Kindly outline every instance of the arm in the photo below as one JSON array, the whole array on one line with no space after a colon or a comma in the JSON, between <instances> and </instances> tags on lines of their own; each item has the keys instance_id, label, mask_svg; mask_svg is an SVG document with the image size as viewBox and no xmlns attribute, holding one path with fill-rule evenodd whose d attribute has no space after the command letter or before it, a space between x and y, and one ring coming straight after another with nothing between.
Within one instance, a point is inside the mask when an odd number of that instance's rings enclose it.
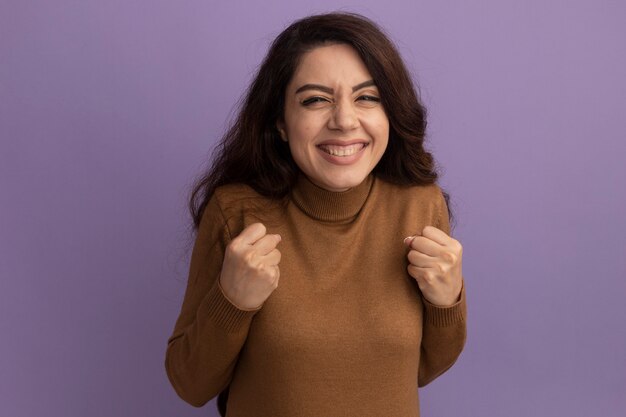
<instances>
[{"instance_id":1,"label":"arm","mask_svg":"<svg viewBox=\"0 0 626 417\"><path fill-rule=\"evenodd\" d=\"M424 314L418 378L418 386L423 386L429 383L447 370L455 363L463 348L466 340L466 307L465 288L464 283L456 303L443 307L432 304L423 296ZM449 235L450 231L448 212L443 195L439 193L438 209L439 217L435 226Z\"/></svg>"},{"instance_id":2,"label":"arm","mask_svg":"<svg viewBox=\"0 0 626 417\"><path fill-rule=\"evenodd\" d=\"M463 289L458 302L448 307L439 307L432 304L423 298L424 310L424 319L418 376L418 386L422 387L426 385L450 368L457 360L464 346L466 338L466 311L465 290Z\"/></svg>"},{"instance_id":3,"label":"arm","mask_svg":"<svg viewBox=\"0 0 626 417\"><path fill-rule=\"evenodd\" d=\"M219 283L219 278L226 248L230 240L230 235L220 208L214 196L209 202L204 212L192 254L187 286L180 314L168 343L165 361L166 372L171 383L178 395L187 402L199 408L222 391L229 383L240 351L246 339L253 316L259 309L245 310L237 308L224 294Z\"/></svg>"}]
</instances>

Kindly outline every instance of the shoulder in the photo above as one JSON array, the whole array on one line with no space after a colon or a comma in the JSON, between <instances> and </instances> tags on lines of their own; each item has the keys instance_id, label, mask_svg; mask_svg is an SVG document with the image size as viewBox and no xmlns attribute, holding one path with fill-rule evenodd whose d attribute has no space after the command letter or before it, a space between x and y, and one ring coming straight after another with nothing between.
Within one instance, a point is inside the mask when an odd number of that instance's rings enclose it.
<instances>
[{"instance_id":1,"label":"shoulder","mask_svg":"<svg viewBox=\"0 0 626 417\"><path fill-rule=\"evenodd\" d=\"M270 198L261 194L248 185L240 183L235 183L218 187L215 191L211 199L214 209L219 211L223 222L226 226L231 236L236 236L246 227L252 223L259 222L267 224L275 220L275 218L280 217L283 201Z\"/></svg>"},{"instance_id":2,"label":"shoulder","mask_svg":"<svg viewBox=\"0 0 626 417\"><path fill-rule=\"evenodd\" d=\"M203 211L202 218L200 224L200 230L219 226L223 227L227 225L229 219L236 213L244 211L251 202L264 198L248 185L238 183L221 186L217 188L209 199Z\"/></svg>"},{"instance_id":3,"label":"shoulder","mask_svg":"<svg viewBox=\"0 0 626 417\"><path fill-rule=\"evenodd\" d=\"M242 219L245 213L256 204L265 199L251 187L244 184L236 183L218 187L208 201L204 209L198 232L199 236L205 235L209 236L224 235L226 240L239 234L243 227Z\"/></svg>"},{"instance_id":4,"label":"shoulder","mask_svg":"<svg viewBox=\"0 0 626 417\"><path fill-rule=\"evenodd\" d=\"M435 205L440 206L442 202L445 204L442 188L436 183L420 185L403 185L395 184L379 178L375 178L375 192L379 197L397 200L404 204L411 202L419 202L423 203L427 202Z\"/></svg>"},{"instance_id":5,"label":"shoulder","mask_svg":"<svg viewBox=\"0 0 626 417\"><path fill-rule=\"evenodd\" d=\"M405 222L411 223L417 219L421 219L424 223L419 226L432 225L438 227L442 222L442 217L447 214L447 207L442 188L436 183L420 185L401 185L388 182L377 178L374 185L370 207L373 212L393 217L400 223Z\"/></svg>"},{"instance_id":6,"label":"shoulder","mask_svg":"<svg viewBox=\"0 0 626 417\"><path fill-rule=\"evenodd\" d=\"M219 187L215 190L213 198L224 214L227 215L234 211L239 211L254 205L269 200L260 194L247 184L236 183L222 186Z\"/></svg>"}]
</instances>

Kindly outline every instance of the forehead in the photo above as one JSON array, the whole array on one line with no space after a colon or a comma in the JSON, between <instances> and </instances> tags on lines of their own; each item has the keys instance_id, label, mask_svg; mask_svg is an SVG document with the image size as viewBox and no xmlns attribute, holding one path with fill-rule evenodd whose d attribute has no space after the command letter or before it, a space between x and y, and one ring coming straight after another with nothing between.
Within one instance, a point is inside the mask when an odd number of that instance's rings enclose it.
<instances>
[{"instance_id":1,"label":"forehead","mask_svg":"<svg viewBox=\"0 0 626 417\"><path fill-rule=\"evenodd\" d=\"M303 54L290 84L292 88L297 84L308 83L313 82L331 86L335 84L347 83L351 86L368 80L372 78L366 66L354 48L349 45L343 44L332 44L317 47Z\"/></svg>"}]
</instances>

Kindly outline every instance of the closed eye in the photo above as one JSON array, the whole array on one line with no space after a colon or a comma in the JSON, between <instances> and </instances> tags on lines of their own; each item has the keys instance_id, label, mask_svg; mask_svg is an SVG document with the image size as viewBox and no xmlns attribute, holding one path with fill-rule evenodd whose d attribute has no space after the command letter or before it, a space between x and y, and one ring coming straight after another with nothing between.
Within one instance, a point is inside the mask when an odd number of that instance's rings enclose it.
<instances>
[{"instance_id":1,"label":"closed eye","mask_svg":"<svg viewBox=\"0 0 626 417\"><path fill-rule=\"evenodd\" d=\"M316 103L323 102L328 102L330 101L326 98L321 96L313 96L302 101L301 104L305 106L308 106Z\"/></svg>"},{"instance_id":2,"label":"closed eye","mask_svg":"<svg viewBox=\"0 0 626 417\"><path fill-rule=\"evenodd\" d=\"M357 100L368 101L376 102L380 102L380 98L375 96L369 95L362 95L357 98Z\"/></svg>"}]
</instances>

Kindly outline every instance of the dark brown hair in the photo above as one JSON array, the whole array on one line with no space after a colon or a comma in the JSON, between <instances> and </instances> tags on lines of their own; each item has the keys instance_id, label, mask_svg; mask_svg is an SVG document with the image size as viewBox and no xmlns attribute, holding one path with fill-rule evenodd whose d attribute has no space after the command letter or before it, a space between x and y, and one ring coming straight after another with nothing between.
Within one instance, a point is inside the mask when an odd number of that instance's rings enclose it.
<instances>
[{"instance_id":1,"label":"dark brown hair","mask_svg":"<svg viewBox=\"0 0 626 417\"><path fill-rule=\"evenodd\" d=\"M303 54L320 45L336 43L348 44L356 50L368 69L381 94L381 101L388 117L390 128L388 145L381 159L373 171L375 176L393 183L422 185L434 183L439 178L433 157L423 146L426 127L426 110L418 98L410 76L395 46L375 23L360 15L352 13L331 13L306 17L291 24L274 40L243 100L238 116L213 153L213 162L208 171L196 181L192 190L189 206L195 229L199 226L204 209L217 187L233 183L245 183L262 195L278 199L287 195L296 181L299 170L291 155L287 144L281 140L275 124L283 118L285 92ZM452 224L453 216L448 203L448 212ZM444 191L444 198L449 204L449 194Z\"/></svg>"}]
</instances>

